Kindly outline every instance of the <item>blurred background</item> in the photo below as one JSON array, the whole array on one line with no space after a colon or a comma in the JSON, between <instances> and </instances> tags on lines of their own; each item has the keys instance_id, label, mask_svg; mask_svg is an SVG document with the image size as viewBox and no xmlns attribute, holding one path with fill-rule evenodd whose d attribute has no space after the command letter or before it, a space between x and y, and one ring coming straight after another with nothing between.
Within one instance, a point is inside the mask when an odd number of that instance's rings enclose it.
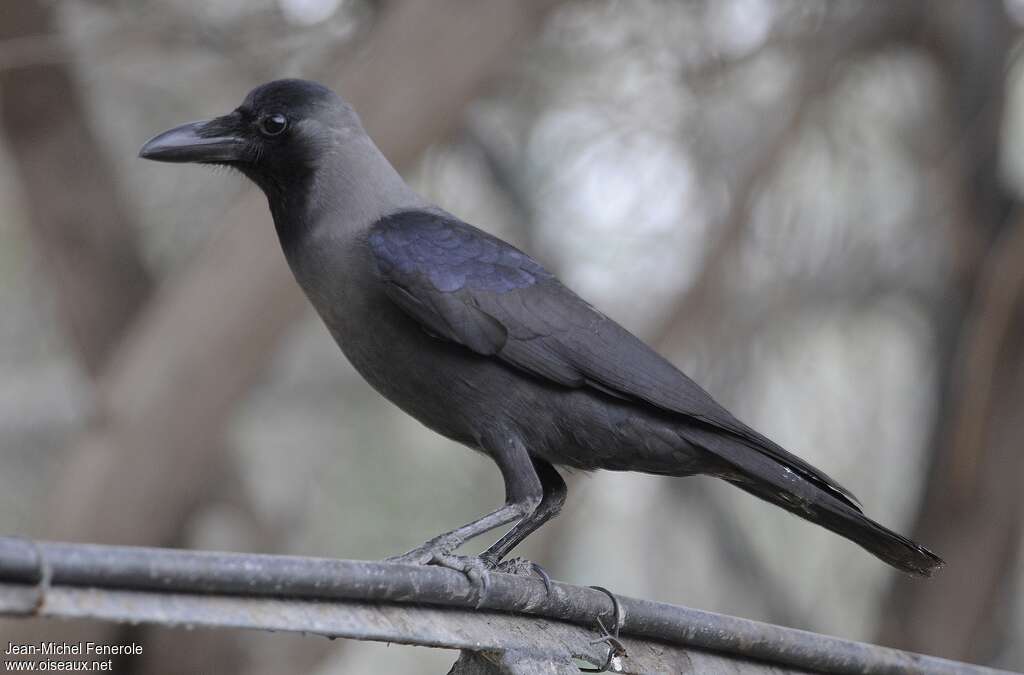
<instances>
[{"instance_id":1,"label":"blurred background","mask_svg":"<svg viewBox=\"0 0 1024 675\"><path fill-rule=\"evenodd\" d=\"M21 0L4 8L0 33L0 531L44 538L374 559L402 552L499 504L502 482L491 461L434 435L374 393L349 366L298 291L278 249L264 199L237 174L138 161L141 142L172 125L229 111L258 83L285 75L319 79L339 89L360 111L371 135L418 189L452 212L527 249L591 302L652 343L746 421L851 487L873 517L935 549L950 565L931 582L901 576L852 544L709 478L669 479L627 474L570 475L567 509L518 550L567 582L1006 668L1024 669L1024 566L1021 554L1024 457L1024 86L1019 56L1022 0L806 3L799 0L431 0ZM316 673L445 673L455 652L271 634L0 622L1 639L139 640L145 649L117 672Z\"/></svg>"}]
</instances>

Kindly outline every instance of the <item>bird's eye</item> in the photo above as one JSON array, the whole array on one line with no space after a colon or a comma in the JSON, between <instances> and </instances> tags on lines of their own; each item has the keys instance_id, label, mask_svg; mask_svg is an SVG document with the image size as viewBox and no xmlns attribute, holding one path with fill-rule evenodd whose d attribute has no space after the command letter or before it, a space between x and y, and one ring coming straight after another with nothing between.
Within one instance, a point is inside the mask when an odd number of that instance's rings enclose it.
<instances>
[{"instance_id":1,"label":"bird's eye","mask_svg":"<svg viewBox=\"0 0 1024 675\"><path fill-rule=\"evenodd\" d=\"M275 136L279 135L285 131L288 125L288 119L282 114L277 113L263 116L258 123L259 130L266 136Z\"/></svg>"}]
</instances>

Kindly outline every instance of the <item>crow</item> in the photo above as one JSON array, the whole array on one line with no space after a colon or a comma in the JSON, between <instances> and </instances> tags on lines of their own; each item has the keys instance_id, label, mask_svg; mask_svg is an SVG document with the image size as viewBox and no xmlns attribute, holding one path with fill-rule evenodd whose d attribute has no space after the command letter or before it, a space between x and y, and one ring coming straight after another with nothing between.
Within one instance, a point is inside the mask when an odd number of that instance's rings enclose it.
<instances>
[{"instance_id":1,"label":"crow","mask_svg":"<svg viewBox=\"0 0 1024 675\"><path fill-rule=\"evenodd\" d=\"M490 456L504 478L505 501L499 508L474 521L432 539L394 560L451 567L483 582L515 546L560 511L568 492L556 465L581 470L637 471L667 476L711 475L856 543L885 562L905 572L927 576L945 563L929 550L867 518L850 490L740 421L656 351L574 293L526 253L446 212L411 190L369 137L353 109L329 88L310 81L284 79L258 86L234 111L214 119L182 125L154 137L143 146L139 156L151 160L223 165L239 170L265 192L283 252L295 277L353 367L381 394L435 432ZM512 527L478 557L453 553L468 540L498 527Z\"/></svg>"}]
</instances>

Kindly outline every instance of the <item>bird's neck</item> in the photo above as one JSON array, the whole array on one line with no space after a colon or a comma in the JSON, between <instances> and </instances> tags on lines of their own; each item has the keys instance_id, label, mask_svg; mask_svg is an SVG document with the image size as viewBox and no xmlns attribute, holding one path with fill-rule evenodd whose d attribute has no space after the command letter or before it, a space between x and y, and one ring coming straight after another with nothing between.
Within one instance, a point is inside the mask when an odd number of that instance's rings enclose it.
<instances>
[{"instance_id":1,"label":"bird's neck","mask_svg":"<svg viewBox=\"0 0 1024 675\"><path fill-rule=\"evenodd\" d=\"M428 203L408 185L372 141L362 133L343 136L331 152L323 157L320 165L304 178L300 188L267 193L276 229L285 252L290 256L302 248L311 239L326 236L330 239L341 240L364 231L384 216L399 210L430 207Z\"/></svg>"}]
</instances>

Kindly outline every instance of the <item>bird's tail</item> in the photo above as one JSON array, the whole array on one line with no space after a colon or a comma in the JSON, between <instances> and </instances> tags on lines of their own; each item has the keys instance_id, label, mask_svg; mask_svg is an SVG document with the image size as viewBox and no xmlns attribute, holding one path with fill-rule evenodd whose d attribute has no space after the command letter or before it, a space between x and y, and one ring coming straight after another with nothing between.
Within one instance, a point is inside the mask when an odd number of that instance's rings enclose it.
<instances>
[{"instance_id":1,"label":"bird's tail","mask_svg":"<svg viewBox=\"0 0 1024 675\"><path fill-rule=\"evenodd\" d=\"M844 497L842 489L835 485L819 485L824 474L805 475L806 472L761 452L744 441L717 434L707 437L700 433L703 447L725 461L731 468L719 476L749 493L778 506L798 516L828 529L856 543L883 561L903 571L922 576L929 576L946 563L926 548L903 536L886 528L864 515L853 500Z\"/></svg>"}]
</instances>

